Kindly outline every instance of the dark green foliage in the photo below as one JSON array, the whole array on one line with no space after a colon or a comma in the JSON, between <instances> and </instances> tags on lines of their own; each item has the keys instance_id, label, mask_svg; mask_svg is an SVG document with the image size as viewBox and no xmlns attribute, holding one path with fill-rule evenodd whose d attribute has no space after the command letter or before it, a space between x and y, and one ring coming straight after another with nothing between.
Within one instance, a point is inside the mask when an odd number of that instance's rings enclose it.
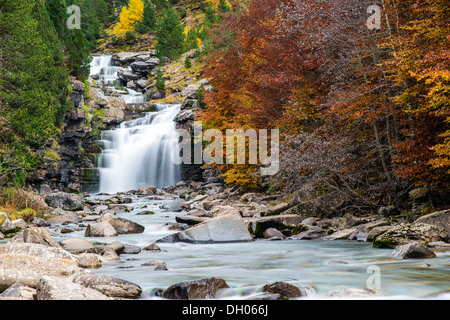
<instances>
[{"instance_id":1,"label":"dark green foliage","mask_svg":"<svg viewBox=\"0 0 450 320\"><path fill-rule=\"evenodd\" d=\"M205 25L210 28L214 27L219 21L219 17L217 16L215 11L213 7L209 2L205 10Z\"/></svg>"},{"instance_id":2,"label":"dark green foliage","mask_svg":"<svg viewBox=\"0 0 450 320\"><path fill-rule=\"evenodd\" d=\"M178 58L185 50L185 37L183 32L184 28L181 24L179 17L175 10L171 7L169 7L163 11L163 15L161 19L158 23L156 30L156 38L157 42L156 49L160 57Z\"/></svg>"},{"instance_id":3,"label":"dark green foliage","mask_svg":"<svg viewBox=\"0 0 450 320\"><path fill-rule=\"evenodd\" d=\"M163 74L161 70L158 70L157 76L156 79L156 89L160 91L164 91L165 89L165 81L163 77Z\"/></svg>"},{"instance_id":4,"label":"dark green foliage","mask_svg":"<svg viewBox=\"0 0 450 320\"><path fill-rule=\"evenodd\" d=\"M186 68L188 69L192 67L192 64L190 59L188 55L185 59L184 63L185 67Z\"/></svg>"},{"instance_id":5,"label":"dark green foliage","mask_svg":"<svg viewBox=\"0 0 450 320\"><path fill-rule=\"evenodd\" d=\"M144 9L143 20L142 22L138 22L135 26L135 30L140 33L144 33L153 31L156 25L156 16L153 4L151 1L144 2L145 4Z\"/></svg>"},{"instance_id":6,"label":"dark green foliage","mask_svg":"<svg viewBox=\"0 0 450 320\"><path fill-rule=\"evenodd\" d=\"M66 3L62 0L45 0L45 7L55 27L57 34L63 45L66 56L66 64L70 69L70 74L73 76L78 78L83 81L89 76L89 64L91 60L89 44L83 31L79 29L68 29L66 23L68 17Z\"/></svg>"},{"instance_id":7,"label":"dark green foliage","mask_svg":"<svg viewBox=\"0 0 450 320\"><path fill-rule=\"evenodd\" d=\"M21 186L25 183L25 173L32 170L42 163L42 153L37 150L42 148L46 140L52 137L56 131L55 122L65 110L65 97L67 93L68 80L63 61L63 56L57 36L55 28L40 0L6 0L1 7L0 22L0 172L0 184L7 184Z\"/></svg>"},{"instance_id":8,"label":"dark green foliage","mask_svg":"<svg viewBox=\"0 0 450 320\"><path fill-rule=\"evenodd\" d=\"M231 9L228 5L225 0L219 0L219 4L217 8L219 12L225 13L226 12L230 12L231 10Z\"/></svg>"}]
</instances>

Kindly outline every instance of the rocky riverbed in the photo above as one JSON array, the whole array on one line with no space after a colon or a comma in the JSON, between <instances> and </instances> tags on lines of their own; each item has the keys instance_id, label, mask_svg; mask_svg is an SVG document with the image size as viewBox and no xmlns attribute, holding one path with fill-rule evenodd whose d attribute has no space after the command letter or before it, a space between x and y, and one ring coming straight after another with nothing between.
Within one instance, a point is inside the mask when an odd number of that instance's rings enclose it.
<instances>
[{"instance_id":1,"label":"rocky riverbed","mask_svg":"<svg viewBox=\"0 0 450 320\"><path fill-rule=\"evenodd\" d=\"M351 215L333 216L334 201L329 201L318 210L317 202L281 201L279 196L245 192L217 183L183 182L161 189L151 187L114 194L80 195L44 190L39 197L48 214L42 218L35 217L27 223L20 219L12 221L3 213L0 228L4 238L0 247L0 298L5 299L39 299L44 300L79 299L137 299L141 298L200 299L231 297L242 299L287 299L319 296L344 298L353 297L379 297L384 295L383 290L372 290L362 281L359 287L325 286L317 279L316 283L295 280L298 270L304 272L302 276L318 277L315 273L325 264L336 268L363 268L359 275L364 280L367 276L362 274L372 258L379 263L400 263L407 260L415 262L412 268L421 268L439 278L441 268L448 269L450 210L429 214L413 220L383 208L377 214L359 217ZM259 253L272 257L258 268L261 276L270 275L255 286L235 285L239 275L223 273L224 269L239 268L244 276L253 269L252 264L262 264L250 255ZM317 264L316 271L306 264L299 266L290 264L297 259L296 254L313 256ZM443 277L441 285L433 293L450 289L450 285ZM360 256L365 254L363 250L368 250L368 262L359 263ZM187 273L190 265L199 272L194 276ZM315 257L322 248L328 255ZM320 274L327 280L328 269ZM148 278L158 284L148 286ZM350 249L344 254L338 254L344 248ZM267 268L277 273L264 273ZM436 267L432 261L438 261ZM316 210L309 209L314 205Z\"/></svg>"}]
</instances>

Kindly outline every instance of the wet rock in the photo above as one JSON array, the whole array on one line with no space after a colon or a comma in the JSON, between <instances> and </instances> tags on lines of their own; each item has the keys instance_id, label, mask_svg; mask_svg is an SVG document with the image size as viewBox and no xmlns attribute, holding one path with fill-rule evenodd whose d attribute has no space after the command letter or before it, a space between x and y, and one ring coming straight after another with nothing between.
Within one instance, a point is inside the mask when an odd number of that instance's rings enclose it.
<instances>
[{"instance_id":1,"label":"wet rock","mask_svg":"<svg viewBox=\"0 0 450 320\"><path fill-rule=\"evenodd\" d=\"M141 266L152 267L153 269L153 271L163 271L168 270L165 262L161 260L151 260L153 261L149 261L141 265Z\"/></svg>"},{"instance_id":2,"label":"wet rock","mask_svg":"<svg viewBox=\"0 0 450 320\"><path fill-rule=\"evenodd\" d=\"M37 300L107 300L111 299L96 290L89 288L84 287L79 284L72 282L70 279L45 276L41 278L37 287Z\"/></svg>"},{"instance_id":3,"label":"wet rock","mask_svg":"<svg viewBox=\"0 0 450 320\"><path fill-rule=\"evenodd\" d=\"M157 252L161 251L160 247L157 245L153 243L154 244L151 244L145 247L144 250Z\"/></svg>"},{"instance_id":4,"label":"wet rock","mask_svg":"<svg viewBox=\"0 0 450 320\"><path fill-rule=\"evenodd\" d=\"M60 208L64 210L71 211L77 211L83 209L83 203L80 197L69 193L61 192L57 192L55 193L50 193L45 196L45 201L48 206L55 208Z\"/></svg>"},{"instance_id":5,"label":"wet rock","mask_svg":"<svg viewBox=\"0 0 450 320\"><path fill-rule=\"evenodd\" d=\"M137 254L141 252L141 248L135 245L131 245L125 244L125 246L123 250L123 254Z\"/></svg>"},{"instance_id":6,"label":"wet rock","mask_svg":"<svg viewBox=\"0 0 450 320\"><path fill-rule=\"evenodd\" d=\"M435 253L431 250L430 249L415 242L412 242L407 244L398 246L388 255L392 257L403 259L411 259L411 258L415 259L432 258L436 257Z\"/></svg>"},{"instance_id":7,"label":"wet rock","mask_svg":"<svg viewBox=\"0 0 450 320\"><path fill-rule=\"evenodd\" d=\"M378 214L384 217L389 217L399 215L400 213L399 209L395 206L391 206L393 205L385 207L380 207L378 211Z\"/></svg>"},{"instance_id":8,"label":"wet rock","mask_svg":"<svg viewBox=\"0 0 450 320\"><path fill-rule=\"evenodd\" d=\"M82 286L83 287L93 289L101 293L106 296L110 297L119 298L138 299L143 291L140 286L132 282L109 276L100 274L83 274L78 276L74 279L74 283Z\"/></svg>"},{"instance_id":9,"label":"wet rock","mask_svg":"<svg viewBox=\"0 0 450 320\"><path fill-rule=\"evenodd\" d=\"M168 299L181 299L185 300L194 299L211 299L215 297L218 291L222 289L229 288L227 284L224 279L218 278L213 277L199 280L187 281L178 283L171 286L162 292L162 297Z\"/></svg>"},{"instance_id":10,"label":"wet rock","mask_svg":"<svg viewBox=\"0 0 450 320\"><path fill-rule=\"evenodd\" d=\"M273 294L274 293L270 293L262 292L264 293L260 293L247 298L246 300L259 300L263 301L274 300L284 300L282 296L281 295L277 293Z\"/></svg>"},{"instance_id":11,"label":"wet rock","mask_svg":"<svg viewBox=\"0 0 450 320\"><path fill-rule=\"evenodd\" d=\"M202 243L238 242L252 241L253 239L246 226L239 214L228 214L215 218L213 218L205 222L199 224L191 228L163 238L157 241L160 242L179 242Z\"/></svg>"},{"instance_id":12,"label":"wet rock","mask_svg":"<svg viewBox=\"0 0 450 320\"><path fill-rule=\"evenodd\" d=\"M300 224L303 219L301 216L295 215L279 215L277 216L273 216L258 218L259 217L254 217L246 219L245 220L247 224L249 231L258 238L262 238L264 235L264 231L269 228L274 228L278 230L291 229Z\"/></svg>"},{"instance_id":13,"label":"wet rock","mask_svg":"<svg viewBox=\"0 0 450 320\"><path fill-rule=\"evenodd\" d=\"M276 282L274 283L265 285L262 290L265 292L273 294L277 294L280 296L278 300L285 300L291 298L299 297L304 295L300 289L298 287L285 282Z\"/></svg>"},{"instance_id":14,"label":"wet rock","mask_svg":"<svg viewBox=\"0 0 450 320\"><path fill-rule=\"evenodd\" d=\"M105 245L101 245L103 246L95 246L92 248L84 249L76 251L70 252L75 255L79 255L83 253L93 253L99 255L100 257L101 262L107 262L120 260L119 256L112 247Z\"/></svg>"}]
</instances>

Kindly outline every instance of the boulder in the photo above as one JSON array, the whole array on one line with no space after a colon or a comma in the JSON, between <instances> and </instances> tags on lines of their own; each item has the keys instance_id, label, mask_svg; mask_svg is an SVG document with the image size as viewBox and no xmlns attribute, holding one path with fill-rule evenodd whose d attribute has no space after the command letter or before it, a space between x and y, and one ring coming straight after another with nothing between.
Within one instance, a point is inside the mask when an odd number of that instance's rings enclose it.
<instances>
[{"instance_id":1,"label":"boulder","mask_svg":"<svg viewBox=\"0 0 450 320\"><path fill-rule=\"evenodd\" d=\"M115 241L105 245L108 247L110 247L119 255L124 252L125 246L124 244L119 241Z\"/></svg>"},{"instance_id":2,"label":"boulder","mask_svg":"<svg viewBox=\"0 0 450 320\"><path fill-rule=\"evenodd\" d=\"M145 227L137 223L131 221L127 219L118 217L113 217L115 218L107 218L107 222L111 224L118 234L134 234L143 233L145 228Z\"/></svg>"},{"instance_id":3,"label":"boulder","mask_svg":"<svg viewBox=\"0 0 450 320\"><path fill-rule=\"evenodd\" d=\"M152 267L153 269L153 271L163 271L168 270L165 262L161 260L151 260L153 261L149 261L141 265L141 266L145 266Z\"/></svg>"},{"instance_id":4,"label":"boulder","mask_svg":"<svg viewBox=\"0 0 450 320\"><path fill-rule=\"evenodd\" d=\"M91 253L95 254L99 256L101 262L107 262L120 260L120 258L113 248L107 245L104 245L100 246L95 246L92 248L84 249L76 251L70 252L75 255L79 255L85 253Z\"/></svg>"},{"instance_id":5,"label":"boulder","mask_svg":"<svg viewBox=\"0 0 450 320\"><path fill-rule=\"evenodd\" d=\"M141 252L141 248L135 245L131 245L125 244L124 248L122 253L125 254L137 254Z\"/></svg>"},{"instance_id":6,"label":"boulder","mask_svg":"<svg viewBox=\"0 0 450 320\"><path fill-rule=\"evenodd\" d=\"M53 240L47 230L41 227L34 227L23 230L15 236L9 241L11 244L16 243L32 243L41 245L46 246L60 248L60 245Z\"/></svg>"},{"instance_id":7,"label":"boulder","mask_svg":"<svg viewBox=\"0 0 450 320\"><path fill-rule=\"evenodd\" d=\"M252 241L253 239L246 226L239 214L229 214L213 218L188 229L160 239L158 242L178 242L201 243L241 242Z\"/></svg>"},{"instance_id":8,"label":"boulder","mask_svg":"<svg viewBox=\"0 0 450 320\"><path fill-rule=\"evenodd\" d=\"M116 229L112 226L110 222L106 221L102 221L97 223L89 224L85 232L85 237L113 237L118 235Z\"/></svg>"},{"instance_id":9,"label":"boulder","mask_svg":"<svg viewBox=\"0 0 450 320\"><path fill-rule=\"evenodd\" d=\"M153 243L154 244L147 245L149 246L144 247L144 250L149 251L160 252L161 250L159 246Z\"/></svg>"},{"instance_id":10,"label":"boulder","mask_svg":"<svg viewBox=\"0 0 450 320\"><path fill-rule=\"evenodd\" d=\"M49 207L60 208L64 210L71 211L77 211L83 209L83 203L80 197L69 193L61 192L54 193L50 193L45 196L45 201Z\"/></svg>"},{"instance_id":11,"label":"boulder","mask_svg":"<svg viewBox=\"0 0 450 320\"><path fill-rule=\"evenodd\" d=\"M255 235L255 237L260 238L264 237L264 231L269 228L274 228L280 230L291 229L300 224L303 219L302 217L294 214L292 215L283 215L264 217L261 218L255 217L250 218L245 220L251 233Z\"/></svg>"},{"instance_id":12,"label":"boulder","mask_svg":"<svg viewBox=\"0 0 450 320\"><path fill-rule=\"evenodd\" d=\"M415 222L416 223L423 223L440 227L444 228L450 236L450 210L443 210L419 217Z\"/></svg>"},{"instance_id":13,"label":"boulder","mask_svg":"<svg viewBox=\"0 0 450 320\"><path fill-rule=\"evenodd\" d=\"M321 228L320 227L312 226L307 226L309 230L303 231L301 232L296 235L290 237L291 239L300 240L312 240L321 238L327 236L327 232Z\"/></svg>"},{"instance_id":14,"label":"boulder","mask_svg":"<svg viewBox=\"0 0 450 320\"><path fill-rule=\"evenodd\" d=\"M429 242L443 241L448 242L449 236L446 230L440 227L423 223L416 223L412 224L408 223L402 223L391 228L380 235L376 236L373 240L373 245L379 247L394 248L398 245L402 245L414 241L422 245L427 246Z\"/></svg>"},{"instance_id":15,"label":"boulder","mask_svg":"<svg viewBox=\"0 0 450 320\"><path fill-rule=\"evenodd\" d=\"M218 278L213 277L199 280L187 281L178 283L171 286L162 292L162 297L168 299L180 299L184 300L201 299L211 299L215 297L218 291L222 289L229 288L227 284L224 279Z\"/></svg>"},{"instance_id":16,"label":"boulder","mask_svg":"<svg viewBox=\"0 0 450 320\"><path fill-rule=\"evenodd\" d=\"M3 292L0 295L0 299L3 298L15 298L23 300L33 300L36 295L36 289L21 284L15 283Z\"/></svg>"},{"instance_id":17,"label":"boulder","mask_svg":"<svg viewBox=\"0 0 450 320\"><path fill-rule=\"evenodd\" d=\"M159 59L155 58L154 59L150 59L146 61L138 61L131 63L130 68L135 72L140 74L144 76L146 76L158 65L159 61Z\"/></svg>"},{"instance_id":18,"label":"boulder","mask_svg":"<svg viewBox=\"0 0 450 320\"><path fill-rule=\"evenodd\" d=\"M72 282L70 279L47 276L43 276L40 280L37 287L37 294L36 296L37 300L109 300L111 299L98 291L90 288L87 288L79 284Z\"/></svg>"},{"instance_id":19,"label":"boulder","mask_svg":"<svg viewBox=\"0 0 450 320\"><path fill-rule=\"evenodd\" d=\"M411 242L409 243L404 245L400 245L396 247L395 248L388 256L403 259L417 258L418 259L428 258L432 258L436 257L436 255L433 251L426 247L415 242Z\"/></svg>"},{"instance_id":20,"label":"boulder","mask_svg":"<svg viewBox=\"0 0 450 320\"><path fill-rule=\"evenodd\" d=\"M269 228L264 231L264 238L267 239L279 238L282 239L284 238L284 235L278 230L274 228Z\"/></svg>"},{"instance_id":21,"label":"boulder","mask_svg":"<svg viewBox=\"0 0 450 320\"><path fill-rule=\"evenodd\" d=\"M71 223L76 224L80 222L81 221L79 216L78 215L78 214L71 212L67 213L65 213L62 215L53 217L48 219L47 221L52 224L67 224Z\"/></svg>"},{"instance_id":22,"label":"boulder","mask_svg":"<svg viewBox=\"0 0 450 320\"><path fill-rule=\"evenodd\" d=\"M82 287L94 289L106 296L110 297L119 298L137 299L141 296L142 291L141 287L135 283L110 276L98 274L83 274L78 276L74 279L74 283L81 285Z\"/></svg>"},{"instance_id":23,"label":"boulder","mask_svg":"<svg viewBox=\"0 0 450 320\"><path fill-rule=\"evenodd\" d=\"M129 81L137 80L139 79L139 75L138 75L132 70L126 69L120 68L122 69L118 69L117 74L119 78L120 79L126 83L131 82Z\"/></svg>"},{"instance_id":24,"label":"boulder","mask_svg":"<svg viewBox=\"0 0 450 320\"><path fill-rule=\"evenodd\" d=\"M64 249L68 251L75 251L87 249L92 248L94 247L92 243L89 241L84 239L76 238L72 238L68 239L65 239L59 242L60 246Z\"/></svg>"},{"instance_id":25,"label":"boulder","mask_svg":"<svg viewBox=\"0 0 450 320\"><path fill-rule=\"evenodd\" d=\"M0 246L0 292L16 283L34 288L38 287L39 279L45 275L51 276L64 277L73 275L79 271L76 259L69 253L63 249L28 243L10 243Z\"/></svg>"},{"instance_id":26,"label":"boulder","mask_svg":"<svg viewBox=\"0 0 450 320\"><path fill-rule=\"evenodd\" d=\"M274 283L265 285L262 290L265 292L273 294L277 294L280 296L278 300L284 300L297 297L304 296L303 292L298 287L285 282L276 282Z\"/></svg>"},{"instance_id":27,"label":"boulder","mask_svg":"<svg viewBox=\"0 0 450 320\"><path fill-rule=\"evenodd\" d=\"M179 223L184 223L190 225L196 225L205 221L209 219L209 218L204 217L200 217L192 215L177 215L175 218L175 220Z\"/></svg>"},{"instance_id":28,"label":"boulder","mask_svg":"<svg viewBox=\"0 0 450 320\"><path fill-rule=\"evenodd\" d=\"M81 268L86 268L90 269L95 268L100 268L102 265L101 260L101 256L98 255L93 253L82 253L77 256L78 258L78 266Z\"/></svg>"},{"instance_id":29,"label":"boulder","mask_svg":"<svg viewBox=\"0 0 450 320\"><path fill-rule=\"evenodd\" d=\"M0 231L5 233L14 229L15 228L12 222L7 214L3 212L0 212Z\"/></svg>"},{"instance_id":30,"label":"boulder","mask_svg":"<svg viewBox=\"0 0 450 320\"><path fill-rule=\"evenodd\" d=\"M337 231L329 235L323 237L323 240L343 240L348 239L350 235L354 233L355 229L356 228L352 228L348 229L345 229Z\"/></svg>"}]
</instances>

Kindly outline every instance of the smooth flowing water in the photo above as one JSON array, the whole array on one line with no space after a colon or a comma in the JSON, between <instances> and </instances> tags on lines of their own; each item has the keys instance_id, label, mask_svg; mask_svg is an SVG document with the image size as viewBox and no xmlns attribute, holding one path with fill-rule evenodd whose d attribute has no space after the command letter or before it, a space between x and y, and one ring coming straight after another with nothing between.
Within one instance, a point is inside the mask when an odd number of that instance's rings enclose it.
<instances>
[{"instance_id":1,"label":"smooth flowing water","mask_svg":"<svg viewBox=\"0 0 450 320\"><path fill-rule=\"evenodd\" d=\"M147 113L144 117L122 123L118 129L102 132L103 151L99 159L99 174L100 178L99 191L103 192L112 193L151 186L160 188L177 183L180 179L180 167L172 162L172 157L178 150L178 135L174 118L180 110L180 105L161 104L157 106L158 112Z\"/></svg>"},{"instance_id":2,"label":"smooth flowing water","mask_svg":"<svg viewBox=\"0 0 450 320\"><path fill-rule=\"evenodd\" d=\"M93 56L93 59L90 65L90 77L98 76L98 79L96 80L96 84L107 88L112 92L117 92L121 98L123 98L127 104L140 104L146 102L146 98L144 94L129 88L121 88L121 82L118 76L118 71L121 67L113 66L112 63L112 55L102 55L100 56Z\"/></svg>"},{"instance_id":3,"label":"smooth flowing water","mask_svg":"<svg viewBox=\"0 0 450 320\"><path fill-rule=\"evenodd\" d=\"M253 242L239 243L205 244L171 243L157 243L163 251L157 252L143 250L138 254L122 254L119 261L104 263L103 267L93 271L101 274L105 274L128 280L140 285L144 292L142 298L158 299L150 293L158 289L163 289L178 282L189 280L196 280L208 277L220 277L226 280L231 289L222 292L219 298L230 299L243 299L259 293L264 285L278 281L285 281L298 286L312 286L316 291L305 299L326 298L329 291L350 288L366 288L374 266L380 270L380 291L384 296L378 297L385 299L423 298L427 295L450 289L450 251L437 252L437 259L423 259L397 260L387 256L391 249L372 248L370 243L350 241L285 240L281 241L258 240ZM128 213L120 213L118 216L134 221L145 226L145 233L124 235L112 238L84 238L90 241L107 243L117 241L138 246L142 248L165 236L175 232L169 229L169 224L175 222L175 216L179 214L160 208L164 204L168 207L177 200L151 200L145 197L132 196L134 210ZM156 271L142 264L153 260L164 260L167 264L168 271ZM62 235L62 237L83 237L83 231ZM138 215L143 210L155 211L154 215ZM439 296L444 299L450 298L450 294ZM104 200L108 196L95 196Z\"/></svg>"}]
</instances>

